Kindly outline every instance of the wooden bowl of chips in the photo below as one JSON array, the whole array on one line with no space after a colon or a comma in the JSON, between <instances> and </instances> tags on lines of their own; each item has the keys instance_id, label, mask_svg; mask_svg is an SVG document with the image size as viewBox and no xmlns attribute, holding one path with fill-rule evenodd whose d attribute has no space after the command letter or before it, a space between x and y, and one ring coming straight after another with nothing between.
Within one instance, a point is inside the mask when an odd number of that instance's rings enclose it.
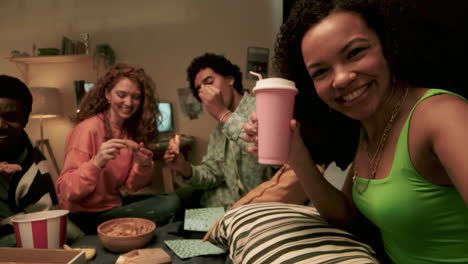
<instances>
[{"instance_id":1,"label":"wooden bowl of chips","mask_svg":"<svg viewBox=\"0 0 468 264\"><path fill-rule=\"evenodd\" d=\"M148 243L149 243L153 236L156 228L156 224L149 220L143 218L127 217L125 218L121 218L109 220L99 225L97 229L99 239L105 248L115 253L120 253L129 251L135 249L143 248Z\"/></svg>"}]
</instances>

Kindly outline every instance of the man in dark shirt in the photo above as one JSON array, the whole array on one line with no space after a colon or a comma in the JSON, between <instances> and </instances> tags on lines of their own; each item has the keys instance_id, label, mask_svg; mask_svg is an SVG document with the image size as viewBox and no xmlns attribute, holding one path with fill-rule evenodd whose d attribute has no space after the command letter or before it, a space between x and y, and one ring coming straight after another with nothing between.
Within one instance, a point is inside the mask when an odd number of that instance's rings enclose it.
<instances>
[{"instance_id":1,"label":"man in dark shirt","mask_svg":"<svg viewBox=\"0 0 468 264\"><path fill-rule=\"evenodd\" d=\"M32 96L27 86L17 78L12 77L5 75L0 75L0 247L11 246L15 246L14 232L11 223L11 218L18 214L54 209L58 203L53 181L50 175L46 159L43 155L37 148L33 147L29 138L24 129L28 121L32 106Z\"/></svg>"}]
</instances>

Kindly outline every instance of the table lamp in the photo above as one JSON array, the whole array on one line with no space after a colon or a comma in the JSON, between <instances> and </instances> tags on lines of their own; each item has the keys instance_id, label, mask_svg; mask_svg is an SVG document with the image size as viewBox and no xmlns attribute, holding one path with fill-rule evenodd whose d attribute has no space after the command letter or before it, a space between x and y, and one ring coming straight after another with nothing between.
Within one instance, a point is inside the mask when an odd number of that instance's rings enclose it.
<instances>
[{"instance_id":1,"label":"table lamp","mask_svg":"<svg viewBox=\"0 0 468 264\"><path fill-rule=\"evenodd\" d=\"M50 157L57 172L57 174L60 174L59 168L48 139L44 138L43 123L43 119L55 118L62 114L60 94L58 88L46 87L31 87L30 89L33 97L33 101L32 110L30 116L31 118L40 120L40 139L36 141L35 146L40 149L43 153L44 146L46 147Z\"/></svg>"}]
</instances>

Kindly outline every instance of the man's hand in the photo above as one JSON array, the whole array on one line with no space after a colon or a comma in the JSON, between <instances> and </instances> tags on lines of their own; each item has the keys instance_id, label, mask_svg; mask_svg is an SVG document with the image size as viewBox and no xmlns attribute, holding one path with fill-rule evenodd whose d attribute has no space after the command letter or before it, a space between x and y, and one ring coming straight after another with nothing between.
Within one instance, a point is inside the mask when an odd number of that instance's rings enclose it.
<instances>
[{"instance_id":1,"label":"man's hand","mask_svg":"<svg viewBox=\"0 0 468 264\"><path fill-rule=\"evenodd\" d=\"M182 174L184 178L190 178L192 175L192 170L190 164L185 160L184 156L179 153L175 153L177 152L173 149L173 146L169 145L163 157L166 166L177 171Z\"/></svg>"},{"instance_id":2,"label":"man's hand","mask_svg":"<svg viewBox=\"0 0 468 264\"><path fill-rule=\"evenodd\" d=\"M224 103L222 94L220 90L209 84L203 84L198 92L200 99L201 99L206 111L217 120L220 122L219 117L228 110Z\"/></svg>"},{"instance_id":3,"label":"man's hand","mask_svg":"<svg viewBox=\"0 0 468 264\"><path fill-rule=\"evenodd\" d=\"M252 143L255 145L247 147L247 153L258 155L258 130L257 117L255 112L250 115L251 122L247 123L245 123L243 127L245 132L245 133L242 138L245 142Z\"/></svg>"},{"instance_id":4,"label":"man's hand","mask_svg":"<svg viewBox=\"0 0 468 264\"><path fill-rule=\"evenodd\" d=\"M0 162L0 174L9 174L19 171L23 170L22 169L22 167L20 165L16 164L10 164L6 162Z\"/></svg>"}]
</instances>

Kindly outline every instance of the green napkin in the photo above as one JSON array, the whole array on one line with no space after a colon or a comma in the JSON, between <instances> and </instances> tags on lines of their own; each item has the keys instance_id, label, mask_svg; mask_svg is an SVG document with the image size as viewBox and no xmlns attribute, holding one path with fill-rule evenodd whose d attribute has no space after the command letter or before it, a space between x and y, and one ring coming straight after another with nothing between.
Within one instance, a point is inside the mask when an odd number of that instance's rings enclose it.
<instances>
[{"instance_id":1,"label":"green napkin","mask_svg":"<svg viewBox=\"0 0 468 264\"><path fill-rule=\"evenodd\" d=\"M164 241L167 246L180 258L183 259L190 258L195 256L208 255L214 255L223 254L225 251L222 249L209 242L208 241L204 242L200 239L182 239L180 240L168 240Z\"/></svg>"},{"instance_id":2,"label":"green napkin","mask_svg":"<svg viewBox=\"0 0 468 264\"><path fill-rule=\"evenodd\" d=\"M188 209L185 211L184 226L184 230L193 231L200 231L204 232L209 231L211 227L215 224L218 219L224 215L225 211L223 207L213 207L209 208L204 208Z\"/></svg>"}]
</instances>

